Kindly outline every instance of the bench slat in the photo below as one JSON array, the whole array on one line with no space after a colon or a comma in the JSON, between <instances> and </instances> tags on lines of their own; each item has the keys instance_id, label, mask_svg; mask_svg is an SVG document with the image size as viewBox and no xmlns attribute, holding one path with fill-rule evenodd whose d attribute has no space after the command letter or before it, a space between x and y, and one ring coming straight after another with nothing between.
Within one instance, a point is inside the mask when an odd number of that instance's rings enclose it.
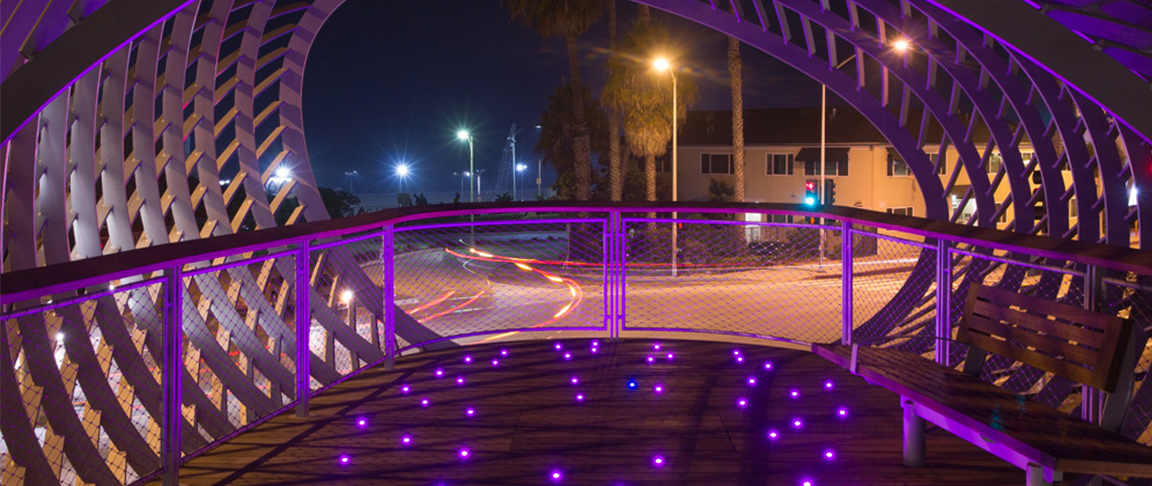
<instances>
[{"instance_id":1,"label":"bench slat","mask_svg":"<svg viewBox=\"0 0 1152 486\"><path fill-rule=\"evenodd\" d=\"M1079 321L1068 321L1058 314L1060 320L1053 321L1044 317L1051 314L1026 307L1026 311L1011 309L1000 301L986 301L982 299L977 301L974 310L976 314L999 318L1038 331L1058 337L1066 341L1074 341L1098 349L1104 344L1105 334L1103 329L1098 331L1088 328L1079 326ZM1119 325L1118 321L1111 325Z\"/></svg>"},{"instance_id":2,"label":"bench slat","mask_svg":"<svg viewBox=\"0 0 1152 486\"><path fill-rule=\"evenodd\" d=\"M1094 371L1071 362L1054 358L1022 347L1018 345L992 338L977 332L969 332L967 339L971 344L991 352L1034 367L1057 374L1094 387L1101 388L1106 385L1106 381ZM972 320L985 320L980 318L972 318Z\"/></svg>"},{"instance_id":3,"label":"bench slat","mask_svg":"<svg viewBox=\"0 0 1152 486\"><path fill-rule=\"evenodd\" d=\"M1013 314L1019 314L1018 312L997 307L979 300L976 304L976 312L968 318L969 329L996 337L1000 337L1058 357L1063 356L1084 367L1093 368L1098 367L1101 356L1099 350L1073 344L1059 336L1048 334L1039 334L1027 326L1013 325L1017 323ZM982 306L992 310L984 311L980 310ZM985 318L984 314L993 318Z\"/></svg>"},{"instance_id":4,"label":"bench slat","mask_svg":"<svg viewBox=\"0 0 1152 486\"><path fill-rule=\"evenodd\" d=\"M1058 316L1065 320L1104 330L1119 324L1120 318L1099 313L1082 308L1038 298L1012 291L977 284L973 284L973 288L977 288L981 295L993 301L1015 306L1041 314Z\"/></svg>"}]
</instances>

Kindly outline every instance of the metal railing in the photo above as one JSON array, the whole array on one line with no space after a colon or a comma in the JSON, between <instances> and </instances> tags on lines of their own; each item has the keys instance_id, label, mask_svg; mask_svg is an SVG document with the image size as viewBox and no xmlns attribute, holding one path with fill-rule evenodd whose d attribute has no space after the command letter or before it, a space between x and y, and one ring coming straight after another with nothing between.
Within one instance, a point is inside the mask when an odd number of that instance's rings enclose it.
<instances>
[{"instance_id":1,"label":"metal railing","mask_svg":"<svg viewBox=\"0 0 1152 486\"><path fill-rule=\"evenodd\" d=\"M390 367L398 355L488 341L582 331L616 338L664 333L706 333L772 340L792 346L816 342L872 341L897 336L952 338L966 290L974 281L1132 318L1147 331L1152 313L1152 257L1148 252L1002 232L842 208L813 213L792 205L488 205L388 212L179 244L3 275L0 315L0 468L4 484L88 483L129 485L162 475L171 483L180 463L289 408L307 415L309 397L373 364ZM1003 358L993 358L984 378L1071 413L1093 418L1097 402L1079 387ZM1122 433L1152 445L1152 387L1145 387L1152 354L1146 348L1137 365L1137 387ZM966 352L947 339L890 339L876 345L901 347L955 367Z\"/></svg>"}]
</instances>

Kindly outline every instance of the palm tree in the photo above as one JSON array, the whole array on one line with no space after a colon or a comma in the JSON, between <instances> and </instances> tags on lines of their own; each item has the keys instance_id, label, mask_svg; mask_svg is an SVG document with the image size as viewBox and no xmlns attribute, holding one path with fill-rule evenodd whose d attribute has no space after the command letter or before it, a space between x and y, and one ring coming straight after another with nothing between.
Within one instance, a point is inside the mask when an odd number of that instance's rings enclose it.
<instances>
[{"instance_id":1,"label":"palm tree","mask_svg":"<svg viewBox=\"0 0 1152 486\"><path fill-rule=\"evenodd\" d=\"M607 107L606 112L608 119L609 143L609 184L610 188L609 195L611 201L621 201L624 187L625 171L621 164L620 143L621 114L611 107ZM610 58L615 60L618 55L616 37L617 29L616 0L608 0L610 41Z\"/></svg>"},{"instance_id":2,"label":"palm tree","mask_svg":"<svg viewBox=\"0 0 1152 486\"><path fill-rule=\"evenodd\" d=\"M528 26L536 29L539 34L545 37L561 36L566 39L571 78L574 119L568 128L572 133L577 185L577 199L588 200L590 196L591 172L591 144L584 111L583 90L579 69L579 58L577 53L576 38L587 31L593 23L599 19L605 8L605 0L501 0L514 20L519 20Z\"/></svg>"},{"instance_id":3,"label":"palm tree","mask_svg":"<svg viewBox=\"0 0 1152 486\"><path fill-rule=\"evenodd\" d=\"M728 35L728 65L731 82L732 110L733 157L735 181L734 200L738 202L744 202L745 198L744 130L744 125L742 105L742 63L739 52L740 42L734 37Z\"/></svg>"},{"instance_id":4,"label":"palm tree","mask_svg":"<svg viewBox=\"0 0 1152 486\"><path fill-rule=\"evenodd\" d=\"M653 72L650 62L670 46L670 35L662 26L644 21L641 14L641 21L637 22L630 34L620 46L620 55L610 59L609 77L602 93L602 103L623 114L625 139L629 150L645 160L645 175L648 201L656 201L656 171L655 158L667 152L672 130L671 106L672 102L671 78L668 74ZM677 117L678 125L682 126L688 108L694 101L697 89L695 83L683 76L677 79L678 112Z\"/></svg>"},{"instance_id":5,"label":"palm tree","mask_svg":"<svg viewBox=\"0 0 1152 486\"><path fill-rule=\"evenodd\" d=\"M544 162L555 168L559 174L564 175L567 181L574 178L577 165L572 133L568 128L575 117L575 111L572 100L572 89L568 84L556 88L549 96L547 105L539 120L540 132L534 149ZM606 125L607 121L604 112L587 88L582 87L583 112L587 119L588 130L594 142L591 147L592 153L603 154L606 150L604 143L608 138Z\"/></svg>"}]
</instances>

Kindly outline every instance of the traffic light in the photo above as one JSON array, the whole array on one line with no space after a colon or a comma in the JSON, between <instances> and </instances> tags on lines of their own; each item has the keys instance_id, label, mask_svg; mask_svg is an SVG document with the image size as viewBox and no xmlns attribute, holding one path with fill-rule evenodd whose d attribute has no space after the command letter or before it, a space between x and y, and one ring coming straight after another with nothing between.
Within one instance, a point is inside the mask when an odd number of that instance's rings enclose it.
<instances>
[{"instance_id":1,"label":"traffic light","mask_svg":"<svg viewBox=\"0 0 1152 486\"><path fill-rule=\"evenodd\" d=\"M834 180L827 180L824 184L824 205L833 205L835 201L836 191L836 184Z\"/></svg>"},{"instance_id":2,"label":"traffic light","mask_svg":"<svg viewBox=\"0 0 1152 486\"><path fill-rule=\"evenodd\" d=\"M805 186L805 195L803 200L805 205L810 206L816 206L819 202L819 194L817 191L818 181L814 180L807 180Z\"/></svg>"}]
</instances>

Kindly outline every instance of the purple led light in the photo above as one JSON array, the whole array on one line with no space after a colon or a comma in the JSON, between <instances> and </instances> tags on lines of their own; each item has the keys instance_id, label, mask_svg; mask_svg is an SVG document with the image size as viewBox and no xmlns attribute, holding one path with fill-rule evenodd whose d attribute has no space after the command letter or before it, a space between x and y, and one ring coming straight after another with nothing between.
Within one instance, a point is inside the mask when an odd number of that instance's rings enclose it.
<instances>
[{"instance_id":1,"label":"purple led light","mask_svg":"<svg viewBox=\"0 0 1152 486\"><path fill-rule=\"evenodd\" d=\"M408 445L411 443L412 439L409 435L405 435L401 437L401 443L404 445Z\"/></svg>"},{"instance_id":2,"label":"purple led light","mask_svg":"<svg viewBox=\"0 0 1152 486\"><path fill-rule=\"evenodd\" d=\"M594 354L598 352L598 348L596 347L592 347L590 350L590 352Z\"/></svg>"},{"instance_id":3,"label":"purple led light","mask_svg":"<svg viewBox=\"0 0 1152 486\"><path fill-rule=\"evenodd\" d=\"M737 363L743 363L744 361L744 357L742 356L737 356L736 359Z\"/></svg>"},{"instance_id":4,"label":"purple led light","mask_svg":"<svg viewBox=\"0 0 1152 486\"><path fill-rule=\"evenodd\" d=\"M507 357L509 353L507 349L501 349L500 354L501 356L506 357Z\"/></svg>"},{"instance_id":5,"label":"purple led light","mask_svg":"<svg viewBox=\"0 0 1152 486\"><path fill-rule=\"evenodd\" d=\"M738 348L733 350L733 355L736 356L740 356L741 354L741 353Z\"/></svg>"},{"instance_id":6,"label":"purple led light","mask_svg":"<svg viewBox=\"0 0 1152 486\"><path fill-rule=\"evenodd\" d=\"M674 356L674 354L673 353L669 353L666 355L666 359L670 361L673 360Z\"/></svg>"},{"instance_id":7,"label":"purple led light","mask_svg":"<svg viewBox=\"0 0 1152 486\"><path fill-rule=\"evenodd\" d=\"M664 466L665 462L665 460L663 456L657 455L655 456L654 456L652 460L653 466L659 468Z\"/></svg>"},{"instance_id":8,"label":"purple led light","mask_svg":"<svg viewBox=\"0 0 1152 486\"><path fill-rule=\"evenodd\" d=\"M829 390L833 389L834 385L832 381L830 380L829 380L824 383L824 388L828 390Z\"/></svg>"},{"instance_id":9,"label":"purple led light","mask_svg":"<svg viewBox=\"0 0 1152 486\"><path fill-rule=\"evenodd\" d=\"M835 455L833 450L826 450L824 453L824 457L829 460L833 459Z\"/></svg>"},{"instance_id":10,"label":"purple led light","mask_svg":"<svg viewBox=\"0 0 1152 486\"><path fill-rule=\"evenodd\" d=\"M803 486L814 486L813 482L809 480L805 480L801 483L802 485Z\"/></svg>"},{"instance_id":11,"label":"purple led light","mask_svg":"<svg viewBox=\"0 0 1152 486\"><path fill-rule=\"evenodd\" d=\"M341 455L339 458L339 462L343 465L350 463L350 456L346 455Z\"/></svg>"},{"instance_id":12,"label":"purple led light","mask_svg":"<svg viewBox=\"0 0 1152 486\"><path fill-rule=\"evenodd\" d=\"M798 429L802 427L803 423L801 419L797 418L793 420L792 424L793 428L797 428Z\"/></svg>"},{"instance_id":13,"label":"purple led light","mask_svg":"<svg viewBox=\"0 0 1152 486\"><path fill-rule=\"evenodd\" d=\"M471 453L469 449L465 448L461 448L458 453L460 458L465 459L469 457Z\"/></svg>"},{"instance_id":14,"label":"purple led light","mask_svg":"<svg viewBox=\"0 0 1152 486\"><path fill-rule=\"evenodd\" d=\"M742 397L737 400L737 406L741 408L745 408L747 405L747 399L746 399Z\"/></svg>"},{"instance_id":15,"label":"purple led light","mask_svg":"<svg viewBox=\"0 0 1152 486\"><path fill-rule=\"evenodd\" d=\"M658 384L654 386L654 392L658 394L659 394L663 393L664 389L662 385Z\"/></svg>"},{"instance_id":16,"label":"purple led light","mask_svg":"<svg viewBox=\"0 0 1152 486\"><path fill-rule=\"evenodd\" d=\"M475 413L476 413L474 408L469 407L469 408L466 409L466 415L470 417L475 415Z\"/></svg>"},{"instance_id":17,"label":"purple led light","mask_svg":"<svg viewBox=\"0 0 1152 486\"><path fill-rule=\"evenodd\" d=\"M840 417L846 417L848 413L847 409L844 407L840 407L837 411L837 415Z\"/></svg>"},{"instance_id":18,"label":"purple led light","mask_svg":"<svg viewBox=\"0 0 1152 486\"><path fill-rule=\"evenodd\" d=\"M748 385L753 386L755 386L757 381L755 377L749 377L747 380Z\"/></svg>"},{"instance_id":19,"label":"purple led light","mask_svg":"<svg viewBox=\"0 0 1152 486\"><path fill-rule=\"evenodd\" d=\"M436 371L435 369L435 374L438 378L443 376L444 375L444 371L441 369L437 369Z\"/></svg>"},{"instance_id":20,"label":"purple led light","mask_svg":"<svg viewBox=\"0 0 1152 486\"><path fill-rule=\"evenodd\" d=\"M659 351L661 349L661 345L657 343L653 347L653 349Z\"/></svg>"},{"instance_id":21,"label":"purple led light","mask_svg":"<svg viewBox=\"0 0 1152 486\"><path fill-rule=\"evenodd\" d=\"M572 376L570 380L571 384L575 385L579 383L579 378L575 376Z\"/></svg>"},{"instance_id":22,"label":"purple led light","mask_svg":"<svg viewBox=\"0 0 1152 486\"><path fill-rule=\"evenodd\" d=\"M571 353L565 353L564 356L565 360L570 360L572 357Z\"/></svg>"},{"instance_id":23,"label":"purple led light","mask_svg":"<svg viewBox=\"0 0 1152 486\"><path fill-rule=\"evenodd\" d=\"M494 367L499 365L499 360L497 359L493 359L492 362L491 362Z\"/></svg>"},{"instance_id":24,"label":"purple led light","mask_svg":"<svg viewBox=\"0 0 1152 486\"><path fill-rule=\"evenodd\" d=\"M597 340L593 340L591 343L592 346L595 347L599 346L599 341Z\"/></svg>"},{"instance_id":25,"label":"purple led light","mask_svg":"<svg viewBox=\"0 0 1152 486\"><path fill-rule=\"evenodd\" d=\"M575 398L576 400L576 401L580 402L584 400L585 399L585 395L581 393L578 393Z\"/></svg>"},{"instance_id":26,"label":"purple led light","mask_svg":"<svg viewBox=\"0 0 1152 486\"><path fill-rule=\"evenodd\" d=\"M365 428L368 424L368 422L366 418L361 418L357 420L357 426L361 428Z\"/></svg>"},{"instance_id":27,"label":"purple led light","mask_svg":"<svg viewBox=\"0 0 1152 486\"><path fill-rule=\"evenodd\" d=\"M467 364L468 364L472 363L473 359L470 355L466 355L463 360Z\"/></svg>"},{"instance_id":28,"label":"purple led light","mask_svg":"<svg viewBox=\"0 0 1152 486\"><path fill-rule=\"evenodd\" d=\"M795 399L799 398L800 394L798 390L792 389L789 394L791 398Z\"/></svg>"},{"instance_id":29,"label":"purple led light","mask_svg":"<svg viewBox=\"0 0 1152 486\"><path fill-rule=\"evenodd\" d=\"M458 385L463 385L465 382L465 380L463 376L461 376L457 378L456 381Z\"/></svg>"},{"instance_id":30,"label":"purple led light","mask_svg":"<svg viewBox=\"0 0 1152 486\"><path fill-rule=\"evenodd\" d=\"M405 385L401 387L401 392L405 394L409 393L410 389L410 386L406 385Z\"/></svg>"},{"instance_id":31,"label":"purple led light","mask_svg":"<svg viewBox=\"0 0 1152 486\"><path fill-rule=\"evenodd\" d=\"M765 362L764 365L763 364L765 370L770 370L774 367L773 366L771 362Z\"/></svg>"},{"instance_id":32,"label":"purple led light","mask_svg":"<svg viewBox=\"0 0 1152 486\"><path fill-rule=\"evenodd\" d=\"M767 434L769 439L774 440L778 438L779 437L779 433L775 430L769 430L768 434Z\"/></svg>"},{"instance_id":33,"label":"purple led light","mask_svg":"<svg viewBox=\"0 0 1152 486\"><path fill-rule=\"evenodd\" d=\"M655 359L653 356L648 356L646 359L647 363L651 364L654 363Z\"/></svg>"},{"instance_id":34,"label":"purple led light","mask_svg":"<svg viewBox=\"0 0 1152 486\"><path fill-rule=\"evenodd\" d=\"M558 350L558 351L562 349L562 345L561 343L557 343L554 345L554 349Z\"/></svg>"},{"instance_id":35,"label":"purple led light","mask_svg":"<svg viewBox=\"0 0 1152 486\"><path fill-rule=\"evenodd\" d=\"M562 477L562 472L557 470L555 470L550 473L550 479L555 482L561 481Z\"/></svg>"},{"instance_id":36,"label":"purple led light","mask_svg":"<svg viewBox=\"0 0 1152 486\"><path fill-rule=\"evenodd\" d=\"M428 407L430 404L430 400L426 398L425 398L421 400L421 406L426 407Z\"/></svg>"}]
</instances>

